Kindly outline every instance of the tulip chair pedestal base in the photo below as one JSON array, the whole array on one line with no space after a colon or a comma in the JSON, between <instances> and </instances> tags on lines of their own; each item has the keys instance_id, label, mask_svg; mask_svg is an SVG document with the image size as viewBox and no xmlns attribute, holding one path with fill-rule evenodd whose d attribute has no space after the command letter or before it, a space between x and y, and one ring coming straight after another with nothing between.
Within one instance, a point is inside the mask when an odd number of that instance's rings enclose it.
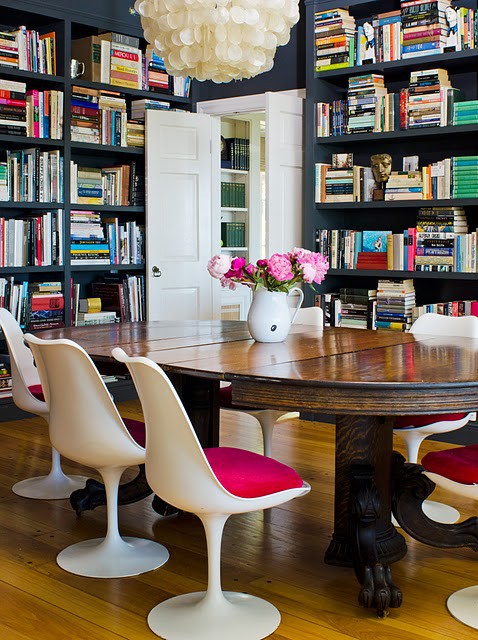
<instances>
[{"instance_id":1,"label":"tulip chair pedestal base","mask_svg":"<svg viewBox=\"0 0 478 640\"><path fill-rule=\"evenodd\" d=\"M65 499L70 497L71 493L79 489L83 489L88 479L86 476L80 476L51 473L49 475L30 478L17 483L12 487L12 491L17 495L24 497L35 499Z\"/></svg>"},{"instance_id":2,"label":"tulip chair pedestal base","mask_svg":"<svg viewBox=\"0 0 478 640\"><path fill-rule=\"evenodd\" d=\"M126 537L108 540L104 538L88 540L69 546L57 555L57 563L61 568L71 573L87 577L106 578L127 577L141 574L155 569L163 565L169 559L169 553L165 547L153 541L139 538Z\"/></svg>"},{"instance_id":3,"label":"tulip chair pedestal base","mask_svg":"<svg viewBox=\"0 0 478 640\"><path fill-rule=\"evenodd\" d=\"M478 585L462 589L452 594L447 601L447 607L452 616L459 621L475 629L478 629Z\"/></svg>"},{"instance_id":4,"label":"tulip chair pedestal base","mask_svg":"<svg viewBox=\"0 0 478 640\"><path fill-rule=\"evenodd\" d=\"M273 633L280 623L280 613L271 603L247 594L235 592L221 592L224 597L212 598L206 603L205 592L197 592L174 597L159 604L150 611L147 621L150 628L155 634L167 640L222 640L259 640Z\"/></svg>"}]
</instances>

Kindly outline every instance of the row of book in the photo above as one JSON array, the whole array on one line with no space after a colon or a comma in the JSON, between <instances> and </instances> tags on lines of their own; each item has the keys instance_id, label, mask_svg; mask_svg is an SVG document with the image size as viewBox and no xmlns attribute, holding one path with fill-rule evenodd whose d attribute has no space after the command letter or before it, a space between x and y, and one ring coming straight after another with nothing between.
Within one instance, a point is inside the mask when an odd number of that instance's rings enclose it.
<instances>
[{"instance_id":1,"label":"row of book","mask_svg":"<svg viewBox=\"0 0 478 640\"><path fill-rule=\"evenodd\" d=\"M147 45L145 53L140 49L139 38L113 32L108 32L97 35L93 35L72 41L72 57L85 65L84 72L81 76L87 81L98 82L135 89L141 89L188 97L190 90L190 78L174 78L168 75L162 58L156 53L151 45Z\"/></svg>"},{"instance_id":2,"label":"row of book","mask_svg":"<svg viewBox=\"0 0 478 640\"><path fill-rule=\"evenodd\" d=\"M457 156L440 160L413 171L392 171L384 187L383 200L389 201L424 200L470 198L478 198L478 155L474 156ZM374 193L378 186L375 182L371 168L358 165L337 167L333 163L315 163L315 199L316 203L353 202L365 202L374 200Z\"/></svg>"},{"instance_id":3,"label":"row of book","mask_svg":"<svg viewBox=\"0 0 478 640\"><path fill-rule=\"evenodd\" d=\"M226 248L239 247L243 247L246 245L245 236L246 225L242 222L221 222L221 246Z\"/></svg>"},{"instance_id":4,"label":"row of book","mask_svg":"<svg viewBox=\"0 0 478 640\"><path fill-rule=\"evenodd\" d=\"M232 138L224 138L225 148L225 152L221 157L221 168L229 168L235 170L249 170L250 149L249 148L249 139L234 137Z\"/></svg>"},{"instance_id":5,"label":"row of book","mask_svg":"<svg viewBox=\"0 0 478 640\"><path fill-rule=\"evenodd\" d=\"M26 90L26 83L12 80L0 79L0 134L41 138L61 139L63 127L63 92L55 90L40 91L36 89Z\"/></svg>"},{"instance_id":6,"label":"row of book","mask_svg":"<svg viewBox=\"0 0 478 640\"><path fill-rule=\"evenodd\" d=\"M4 362L0 362L0 397L8 397L12 395L12 377L10 369L9 362ZM2 354L2 359L6 356Z\"/></svg>"},{"instance_id":7,"label":"row of book","mask_svg":"<svg viewBox=\"0 0 478 640\"><path fill-rule=\"evenodd\" d=\"M315 68L317 72L417 57L475 48L478 44L478 30L475 10L467 7L453 7L450 0L402 0L400 9L377 14L369 19L356 20L347 9L339 8L315 12Z\"/></svg>"},{"instance_id":8,"label":"row of book","mask_svg":"<svg viewBox=\"0 0 478 640\"><path fill-rule=\"evenodd\" d=\"M378 280L377 289L353 288L341 288L338 292L315 294L315 305L322 308L324 315L324 326L331 326L356 329L390 329L404 331L409 331L413 321L413 312L416 304L414 284L412 278L396 280L383 278Z\"/></svg>"},{"instance_id":9,"label":"row of book","mask_svg":"<svg viewBox=\"0 0 478 640\"><path fill-rule=\"evenodd\" d=\"M114 312L119 322L131 322L142 321L146 319L145 292L145 275L115 274L106 274L101 279L86 286L82 285L78 282L72 282L71 311L71 323L76 326L79 321L85 324L102 324L106 321L111 323L111 315L104 317L99 316L93 317L78 316L79 313L97 313ZM79 302L85 294L89 297L100 299L101 303L101 311L81 312L79 308Z\"/></svg>"},{"instance_id":10,"label":"row of book","mask_svg":"<svg viewBox=\"0 0 478 640\"><path fill-rule=\"evenodd\" d=\"M144 204L144 191L141 199L136 189L136 163L133 176L133 163L103 167L81 167L72 160L70 164L71 202L77 204L124 206L140 204ZM138 198L143 201L138 203Z\"/></svg>"},{"instance_id":11,"label":"row of book","mask_svg":"<svg viewBox=\"0 0 478 640\"><path fill-rule=\"evenodd\" d=\"M22 329L29 331L52 328L59 328L65 326L65 318L64 313L65 305L64 296L60 282L47 282L29 283L28 281L16 282L13 276L0 279L0 307L7 308L17 320Z\"/></svg>"},{"instance_id":12,"label":"row of book","mask_svg":"<svg viewBox=\"0 0 478 640\"><path fill-rule=\"evenodd\" d=\"M59 150L41 150L37 147L14 151L6 150L6 162L0 162L0 201L29 202L62 203L64 190L63 159Z\"/></svg>"},{"instance_id":13,"label":"row of book","mask_svg":"<svg viewBox=\"0 0 478 640\"><path fill-rule=\"evenodd\" d=\"M144 122L128 121L126 100L123 94L117 92L73 86L71 102L71 139L74 141L116 146L144 146Z\"/></svg>"},{"instance_id":14,"label":"row of book","mask_svg":"<svg viewBox=\"0 0 478 640\"><path fill-rule=\"evenodd\" d=\"M12 30L2 30L0 33L0 65L17 69L36 72L44 74L56 74L56 36L55 32L50 31L43 33L35 30L27 29L26 26L22 25Z\"/></svg>"},{"instance_id":15,"label":"row of book","mask_svg":"<svg viewBox=\"0 0 478 640\"><path fill-rule=\"evenodd\" d=\"M243 183L221 181L221 207L242 208L246 208L246 185Z\"/></svg>"},{"instance_id":16,"label":"row of book","mask_svg":"<svg viewBox=\"0 0 478 640\"><path fill-rule=\"evenodd\" d=\"M389 230L317 229L316 234L316 250L327 256L331 269L358 269L416 271L461 272L478 273L477 248L477 229L469 234L465 211L459 207L433 207L419 209L416 227L411 227L396 234Z\"/></svg>"},{"instance_id":17,"label":"row of book","mask_svg":"<svg viewBox=\"0 0 478 640\"><path fill-rule=\"evenodd\" d=\"M100 213L93 211L80 211L72 210L70 216L70 260L72 265L78 265L95 264L100 265L117 264L143 264L145 256L145 239L144 226L138 224L135 220L122 222L117 217L109 216L102 219Z\"/></svg>"},{"instance_id":18,"label":"row of book","mask_svg":"<svg viewBox=\"0 0 478 640\"><path fill-rule=\"evenodd\" d=\"M24 217L8 218L0 217L0 267L46 266L63 264L63 211L58 211L40 213L36 212Z\"/></svg>"},{"instance_id":19,"label":"row of book","mask_svg":"<svg viewBox=\"0 0 478 640\"><path fill-rule=\"evenodd\" d=\"M438 68L411 72L409 86L394 93L388 93L384 83L384 76L379 74L366 74L350 78L347 98L327 103L320 102L316 104L317 137L325 137L349 134L392 131L425 127L457 125L475 123L477 119L477 101L461 101L461 91L452 87L446 69Z\"/></svg>"}]
</instances>

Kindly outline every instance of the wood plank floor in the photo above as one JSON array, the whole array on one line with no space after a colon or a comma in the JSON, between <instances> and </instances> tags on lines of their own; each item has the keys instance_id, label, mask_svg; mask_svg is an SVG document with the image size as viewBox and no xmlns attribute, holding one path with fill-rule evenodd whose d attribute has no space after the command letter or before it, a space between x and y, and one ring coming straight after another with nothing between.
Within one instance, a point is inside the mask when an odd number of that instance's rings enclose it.
<instances>
[{"instance_id":1,"label":"wood plank floor","mask_svg":"<svg viewBox=\"0 0 478 640\"><path fill-rule=\"evenodd\" d=\"M265 513L261 512L232 517L226 526L223 547L223 585L225 589L245 591L272 601L282 613L282 624L271 637L275 640L398 640L435 640L440 639L477 640L478 632L454 620L445 608L446 597L455 590L478 582L478 557L470 550L449 551L434 549L411 540L407 556L393 567L394 578L404 591L404 605L382 620L357 605L357 585L352 570L324 565L322 557L330 539L333 496L333 426L290 419L274 429L274 456L295 467L312 486L311 494ZM192 515L163 519L151 509L151 499L120 508L120 527L122 534L155 538L168 548L172 557L161 569L133 578L102 580L75 576L60 569L55 562L56 554L70 543L104 535L105 508L76 517L67 500L55 501L30 500L15 496L10 490L15 481L48 471L49 451L45 424L39 418L0 423L0 640L147 640L156 637L147 627L146 615L155 604L171 596L204 589L206 574L205 539L200 521ZM258 425L249 415L228 413L222 419L221 444L261 451ZM459 507L464 517L471 515L478 505L436 491L436 496ZM123 416L137 417L139 406L134 401L121 405ZM65 461L66 471L95 474ZM447 446L427 441L421 452Z\"/></svg>"}]
</instances>

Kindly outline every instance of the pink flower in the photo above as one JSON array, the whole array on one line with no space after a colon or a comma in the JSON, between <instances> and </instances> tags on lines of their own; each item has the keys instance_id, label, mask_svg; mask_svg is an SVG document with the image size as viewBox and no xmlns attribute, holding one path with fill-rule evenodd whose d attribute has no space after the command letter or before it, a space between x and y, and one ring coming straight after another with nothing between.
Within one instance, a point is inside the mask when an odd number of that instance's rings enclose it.
<instances>
[{"instance_id":1,"label":"pink flower","mask_svg":"<svg viewBox=\"0 0 478 640\"><path fill-rule=\"evenodd\" d=\"M289 256L286 254L275 254L268 260L268 271L270 275L274 278L279 281L285 281L292 280L294 276L292 269L292 265Z\"/></svg>"},{"instance_id":2,"label":"pink flower","mask_svg":"<svg viewBox=\"0 0 478 640\"><path fill-rule=\"evenodd\" d=\"M251 263L247 265L245 269L248 274L252 276L254 274L258 271L258 268L254 265Z\"/></svg>"},{"instance_id":3,"label":"pink flower","mask_svg":"<svg viewBox=\"0 0 478 640\"><path fill-rule=\"evenodd\" d=\"M209 260L207 267L209 274L214 278L220 279L228 272L231 267L231 257L226 255L216 255Z\"/></svg>"},{"instance_id":4,"label":"pink flower","mask_svg":"<svg viewBox=\"0 0 478 640\"><path fill-rule=\"evenodd\" d=\"M220 278L220 280L222 287L227 288L231 290L235 290L236 286L235 282L224 276Z\"/></svg>"}]
</instances>

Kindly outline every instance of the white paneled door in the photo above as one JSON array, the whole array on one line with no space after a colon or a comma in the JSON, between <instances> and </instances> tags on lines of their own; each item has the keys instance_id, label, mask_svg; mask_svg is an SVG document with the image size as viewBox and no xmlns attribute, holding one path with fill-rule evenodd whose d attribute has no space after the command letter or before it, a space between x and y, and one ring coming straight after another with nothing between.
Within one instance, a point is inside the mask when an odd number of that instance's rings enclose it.
<instances>
[{"instance_id":1,"label":"white paneled door","mask_svg":"<svg viewBox=\"0 0 478 640\"><path fill-rule=\"evenodd\" d=\"M302 245L303 239L302 223L303 197L303 99L293 96L269 92L265 94L266 148L266 253L268 257L276 252L282 253Z\"/></svg>"},{"instance_id":2,"label":"white paneled door","mask_svg":"<svg viewBox=\"0 0 478 640\"><path fill-rule=\"evenodd\" d=\"M209 319L213 318L212 303L212 279L207 272L206 265L212 254L211 227L211 157L212 119L209 115L149 110L147 114L146 139L146 224L147 314L148 320Z\"/></svg>"}]
</instances>

